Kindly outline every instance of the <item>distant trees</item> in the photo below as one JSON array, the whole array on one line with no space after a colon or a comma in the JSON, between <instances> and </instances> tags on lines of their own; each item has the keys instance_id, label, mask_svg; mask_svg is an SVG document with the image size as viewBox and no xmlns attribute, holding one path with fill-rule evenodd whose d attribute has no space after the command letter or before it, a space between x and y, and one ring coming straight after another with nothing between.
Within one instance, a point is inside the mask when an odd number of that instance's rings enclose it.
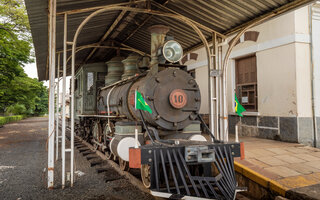
<instances>
[{"instance_id":1,"label":"distant trees","mask_svg":"<svg viewBox=\"0 0 320 200\"><path fill-rule=\"evenodd\" d=\"M43 114L47 112L48 106L48 96L47 89L43 84L36 79L29 78L24 72L23 67L26 64L33 62L33 54L32 41L28 19L23 0L0 0L0 113L23 114Z\"/></svg>"}]
</instances>

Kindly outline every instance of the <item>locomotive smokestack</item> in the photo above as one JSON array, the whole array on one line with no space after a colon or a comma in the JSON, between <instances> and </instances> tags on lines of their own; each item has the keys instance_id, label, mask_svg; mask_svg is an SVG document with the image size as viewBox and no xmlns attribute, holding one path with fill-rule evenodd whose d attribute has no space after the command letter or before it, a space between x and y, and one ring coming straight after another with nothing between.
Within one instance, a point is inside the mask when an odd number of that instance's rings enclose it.
<instances>
[{"instance_id":1,"label":"locomotive smokestack","mask_svg":"<svg viewBox=\"0 0 320 200\"><path fill-rule=\"evenodd\" d=\"M170 30L169 27L168 27L164 25L155 25L148 28L151 34L151 60L150 64L151 69L150 71L152 75L156 74L158 71L158 49L163 46L167 32Z\"/></svg>"}]
</instances>

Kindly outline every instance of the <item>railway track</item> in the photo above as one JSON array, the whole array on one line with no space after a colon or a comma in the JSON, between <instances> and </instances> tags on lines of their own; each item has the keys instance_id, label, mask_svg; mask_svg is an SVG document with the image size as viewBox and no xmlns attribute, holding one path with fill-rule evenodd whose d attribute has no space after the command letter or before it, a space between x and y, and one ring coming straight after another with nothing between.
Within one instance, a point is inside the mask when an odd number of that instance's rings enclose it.
<instances>
[{"instance_id":1,"label":"railway track","mask_svg":"<svg viewBox=\"0 0 320 200\"><path fill-rule=\"evenodd\" d=\"M81 138L75 135L74 140L74 147L81 155L87 159L90 164L90 166L95 168L96 172L99 174L108 174L105 177L105 181L108 182L124 179L128 180L129 182L142 192L147 194L151 194L150 190L144 187L143 182L137 177L140 177L140 170L134 169L130 169L130 171L122 171L118 163L113 160L109 160L105 154L98 150L91 144L87 142ZM238 193L235 200L250 200L250 198ZM67 127L66 137L70 142L70 129ZM203 199L205 198L200 198Z\"/></svg>"},{"instance_id":2,"label":"railway track","mask_svg":"<svg viewBox=\"0 0 320 200\"><path fill-rule=\"evenodd\" d=\"M126 179L132 184L136 187L142 192L150 194L150 190L144 187L141 181L135 176L137 176L141 175L136 171L138 170L131 170L134 172L132 173L126 171L122 171L119 167L119 164L113 160L109 160L105 154L95 149L95 147L81 138L75 135L74 140L74 144L75 150L79 150L78 151L81 155L87 159L90 164L90 166L95 168L96 172L100 174L107 173L109 175L104 177L106 182L113 181L121 179ZM70 135L66 133L66 137L70 142ZM67 128L67 133L71 130Z\"/></svg>"}]
</instances>

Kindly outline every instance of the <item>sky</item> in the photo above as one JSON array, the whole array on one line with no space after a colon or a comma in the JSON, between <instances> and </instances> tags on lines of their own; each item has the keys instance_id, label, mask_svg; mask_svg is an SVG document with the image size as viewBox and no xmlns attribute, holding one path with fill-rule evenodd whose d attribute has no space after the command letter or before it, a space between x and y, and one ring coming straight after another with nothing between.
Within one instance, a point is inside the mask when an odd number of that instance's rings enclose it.
<instances>
[{"instance_id":1,"label":"sky","mask_svg":"<svg viewBox=\"0 0 320 200\"><path fill-rule=\"evenodd\" d=\"M38 80L38 75L37 70L36 63L32 63L25 65L24 68L25 73L31 78L37 78ZM70 77L67 77L66 81L67 89L67 93L69 90ZM49 81L44 81L44 85L47 87L49 87ZM62 90L62 80L60 80L60 93Z\"/></svg>"},{"instance_id":2,"label":"sky","mask_svg":"<svg viewBox=\"0 0 320 200\"><path fill-rule=\"evenodd\" d=\"M38 80L38 76L37 69L35 61L34 63L31 63L24 66L24 70L27 75L31 78L37 78ZM47 87L49 87L49 83L48 81L44 81L44 85Z\"/></svg>"},{"instance_id":3,"label":"sky","mask_svg":"<svg viewBox=\"0 0 320 200\"><path fill-rule=\"evenodd\" d=\"M31 78L38 78L37 68L36 67L36 63L30 63L32 64L28 64L24 66L24 70L27 75Z\"/></svg>"}]
</instances>

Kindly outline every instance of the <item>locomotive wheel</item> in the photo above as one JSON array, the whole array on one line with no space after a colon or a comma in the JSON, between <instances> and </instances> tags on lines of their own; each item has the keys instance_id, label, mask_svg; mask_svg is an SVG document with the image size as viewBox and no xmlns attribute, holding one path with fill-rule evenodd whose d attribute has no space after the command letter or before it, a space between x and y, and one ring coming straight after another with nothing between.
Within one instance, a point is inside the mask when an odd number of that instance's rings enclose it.
<instances>
[{"instance_id":1,"label":"locomotive wheel","mask_svg":"<svg viewBox=\"0 0 320 200\"><path fill-rule=\"evenodd\" d=\"M93 125L92 130L94 139L98 142L101 143L102 141L102 130L100 122L95 122Z\"/></svg>"},{"instance_id":2,"label":"locomotive wheel","mask_svg":"<svg viewBox=\"0 0 320 200\"><path fill-rule=\"evenodd\" d=\"M84 128L84 133L83 137L85 141L89 142L91 131L90 127L86 126Z\"/></svg>"},{"instance_id":3,"label":"locomotive wheel","mask_svg":"<svg viewBox=\"0 0 320 200\"><path fill-rule=\"evenodd\" d=\"M129 163L127 161L123 160L120 158L119 159L119 165L121 170L124 171L129 171L130 167L129 169Z\"/></svg>"},{"instance_id":4,"label":"locomotive wheel","mask_svg":"<svg viewBox=\"0 0 320 200\"><path fill-rule=\"evenodd\" d=\"M146 188L150 188L151 184L151 179L150 166L147 164L143 164L141 167L141 177L143 184Z\"/></svg>"}]
</instances>

